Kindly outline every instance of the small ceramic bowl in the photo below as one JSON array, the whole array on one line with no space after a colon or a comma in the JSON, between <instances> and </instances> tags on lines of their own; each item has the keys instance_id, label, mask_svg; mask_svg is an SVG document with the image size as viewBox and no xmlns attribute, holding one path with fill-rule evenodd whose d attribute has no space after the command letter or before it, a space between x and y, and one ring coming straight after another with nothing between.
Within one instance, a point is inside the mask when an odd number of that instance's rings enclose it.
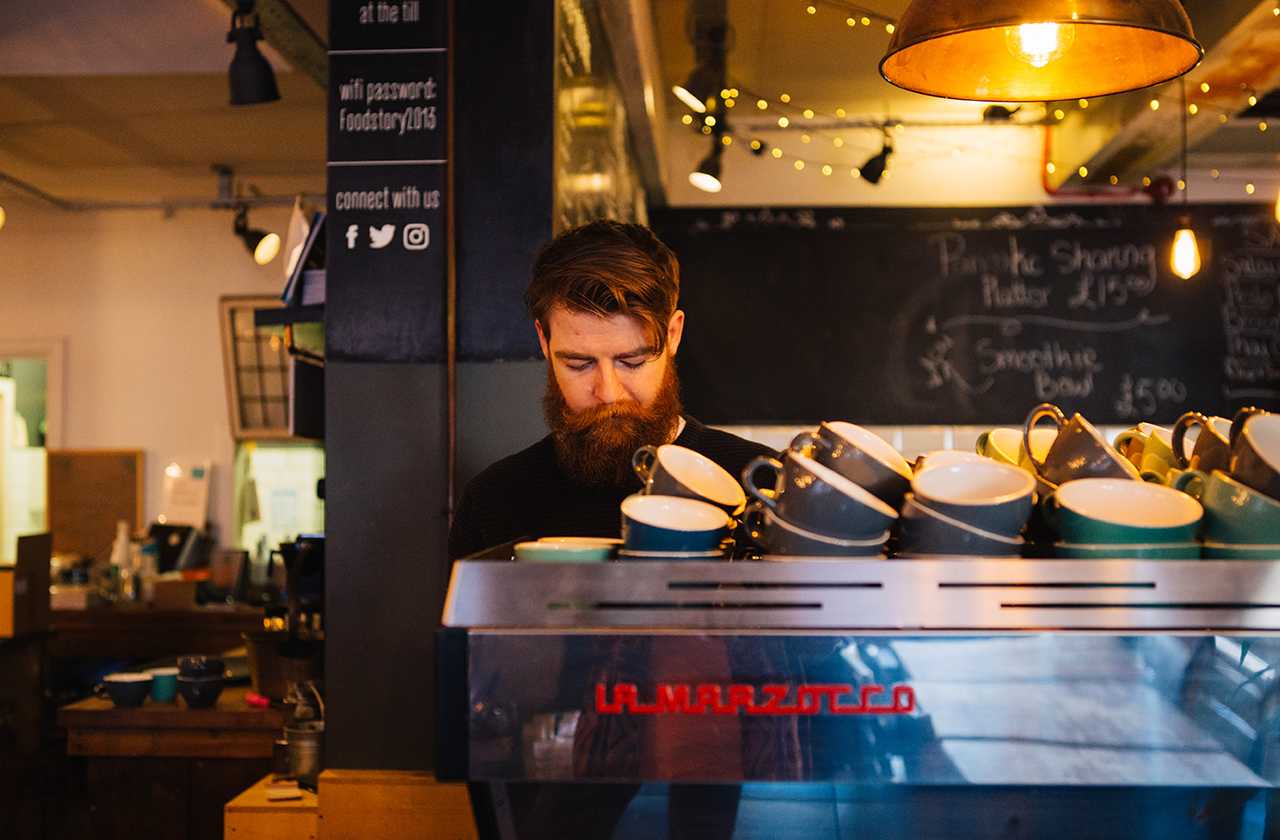
<instances>
[{"instance_id":1,"label":"small ceramic bowl","mask_svg":"<svg viewBox=\"0 0 1280 840\"><path fill-rule=\"evenodd\" d=\"M116 707L131 708L141 706L151 689L152 679L151 675L145 673L119 672L106 675L101 686L103 692L109 696Z\"/></svg>"},{"instance_id":2,"label":"small ceramic bowl","mask_svg":"<svg viewBox=\"0 0 1280 840\"><path fill-rule=\"evenodd\" d=\"M177 682L178 692L186 702L189 708L197 709L214 707L223 689L225 681L222 676L204 677L189 677L179 676Z\"/></svg>"}]
</instances>

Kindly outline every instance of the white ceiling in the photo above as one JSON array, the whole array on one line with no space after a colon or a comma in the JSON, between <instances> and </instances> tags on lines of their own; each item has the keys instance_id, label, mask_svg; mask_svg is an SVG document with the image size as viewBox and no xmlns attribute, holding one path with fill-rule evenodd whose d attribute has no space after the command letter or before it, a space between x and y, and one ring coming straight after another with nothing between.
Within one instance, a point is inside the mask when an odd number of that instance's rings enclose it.
<instances>
[{"instance_id":1,"label":"white ceiling","mask_svg":"<svg viewBox=\"0 0 1280 840\"><path fill-rule=\"evenodd\" d=\"M224 0L111 0L42 0L38 3L7 3L0 32L0 171L62 197L78 200L144 201L212 197L217 180L210 170L212 163L230 163L241 177L266 193L324 192L325 93L314 81L295 72L281 56L263 43L263 51L277 71L282 101L233 109L228 103L227 68L234 48L225 41L231 14ZM327 0L292 0L292 5L315 32L327 33ZM13 193L13 187L2 187L0 195Z\"/></svg>"}]
</instances>

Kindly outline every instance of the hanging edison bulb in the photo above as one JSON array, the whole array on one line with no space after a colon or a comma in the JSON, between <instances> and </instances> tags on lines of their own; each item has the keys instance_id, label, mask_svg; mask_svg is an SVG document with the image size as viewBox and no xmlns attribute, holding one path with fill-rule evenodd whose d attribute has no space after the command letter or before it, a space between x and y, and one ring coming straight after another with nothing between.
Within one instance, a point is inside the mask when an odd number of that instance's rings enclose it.
<instances>
[{"instance_id":1,"label":"hanging edison bulb","mask_svg":"<svg viewBox=\"0 0 1280 840\"><path fill-rule=\"evenodd\" d=\"M1175 235L1171 255L1171 268L1174 274L1181 279L1188 280L1197 274L1200 270L1202 265L1199 247L1195 233L1189 226L1184 226L1178 230Z\"/></svg>"},{"instance_id":2,"label":"hanging edison bulb","mask_svg":"<svg viewBox=\"0 0 1280 840\"><path fill-rule=\"evenodd\" d=\"M1075 40L1075 26L1071 24L1050 23L1029 23L1006 27L1004 31L1007 48L1014 57L1036 68L1042 68L1061 57L1071 48Z\"/></svg>"}]
</instances>

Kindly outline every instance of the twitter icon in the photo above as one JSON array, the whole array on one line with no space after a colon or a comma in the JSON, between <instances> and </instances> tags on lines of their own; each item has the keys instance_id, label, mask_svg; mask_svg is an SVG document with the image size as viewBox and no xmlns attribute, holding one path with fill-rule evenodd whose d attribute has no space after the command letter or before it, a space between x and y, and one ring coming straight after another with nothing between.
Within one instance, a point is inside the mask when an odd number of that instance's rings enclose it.
<instances>
[{"instance_id":1,"label":"twitter icon","mask_svg":"<svg viewBox=\"0 0 1280 840\"><path fill-rule=\"evenodd\" d=\"M379 227L369 226L368 231L371 249L380 249L385 247L393 240L396 229L396 225L392 224L385 224Z\"/></svg>"}]
</instances>

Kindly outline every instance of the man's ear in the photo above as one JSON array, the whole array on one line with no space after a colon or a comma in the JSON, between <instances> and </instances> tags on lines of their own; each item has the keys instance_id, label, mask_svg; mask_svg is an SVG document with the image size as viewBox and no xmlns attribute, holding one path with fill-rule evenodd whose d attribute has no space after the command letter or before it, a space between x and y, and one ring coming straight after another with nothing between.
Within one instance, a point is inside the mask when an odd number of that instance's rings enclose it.
<instances>
[{"instance_id":1,"label":"man's ear","mask_svg":"<svg viewBox=\"0 0 1280 840\"><path fill-rule=\"evenodd\" d=\"M535 328L537 333L542 354L545 360L550 358L549 345L547 336L540 321L535 318Z\"/></svg>"},{"instance_id":2,"label":"man's ear","mask_svg":"<svg viewBox=\"0 0 1280 840\"><path fill-rule=\"evenodd\" d=\"M685 313L681 310L676 310L671 317L668 323L667 330L667 344L670 355L675 356L682 338L685 319Z\"/></svg>"}]
</instances>

